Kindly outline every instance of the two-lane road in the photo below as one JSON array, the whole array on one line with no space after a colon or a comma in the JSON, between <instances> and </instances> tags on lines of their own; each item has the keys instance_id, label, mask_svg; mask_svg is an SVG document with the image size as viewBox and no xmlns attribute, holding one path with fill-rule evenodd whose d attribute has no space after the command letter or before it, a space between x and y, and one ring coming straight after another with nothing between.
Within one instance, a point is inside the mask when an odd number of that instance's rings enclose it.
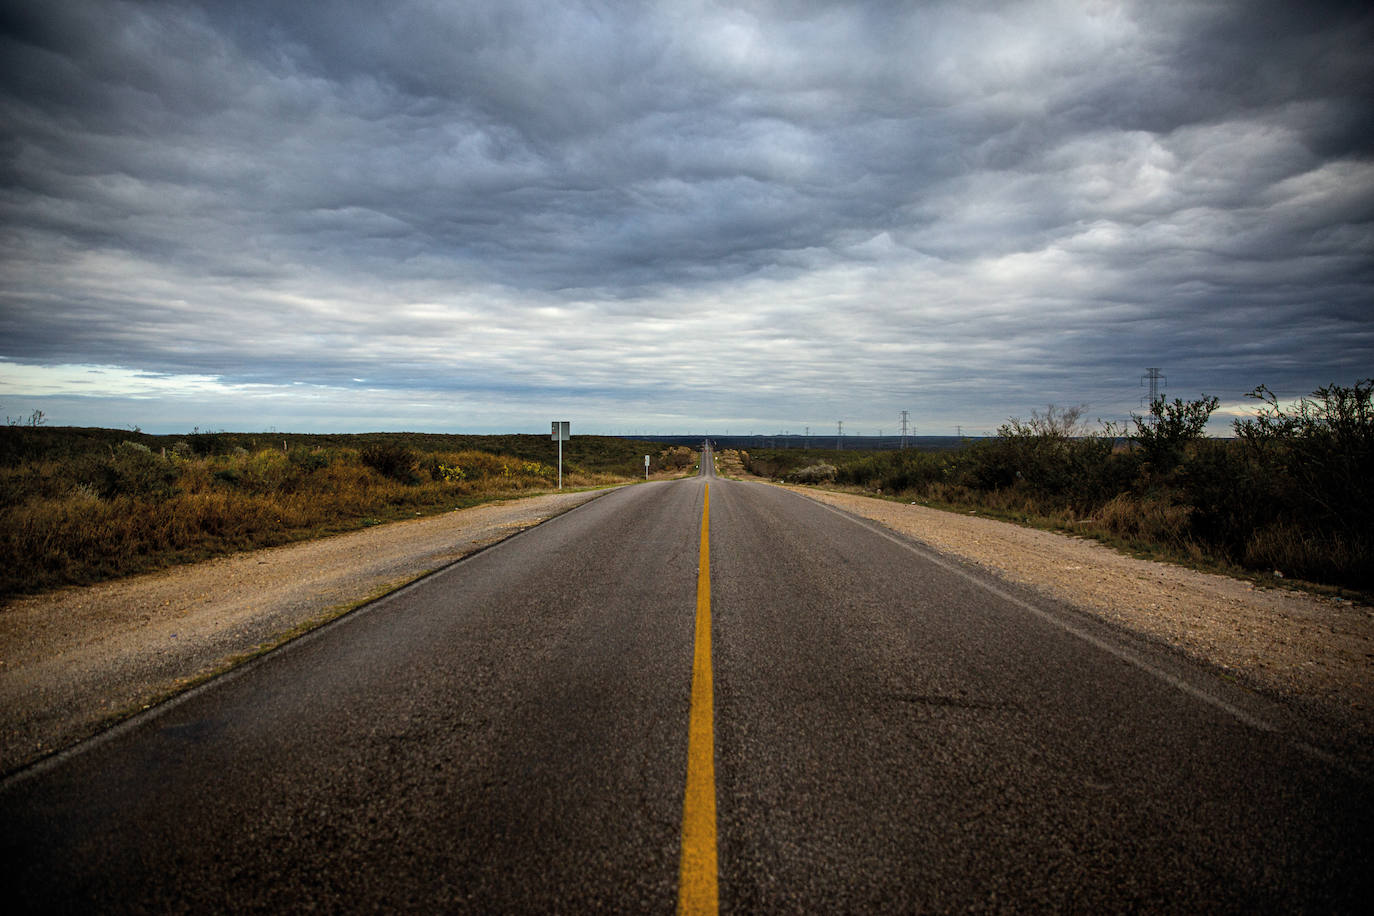
<instances>
[{"instance_id":1,"label":"two-lane road","mask_svg":"<svg viewBox=\"0 0 1374 916\"><path fill-rule=\"evenodd\" d=\"M708 452L699 478L623 488L446 569L60 759L8 780L0 791L0 826L11 904L28 911L286 909L512 912L671 912L678 904L697 622L708 603L713 708L710 753L720 909L728 911L917 911L979 909L1236 911L1357 909L1370 893L1371 784L1288 735L1289 710L1234 689L1176 658L970 572L898 537L776 488L715 478ZM704 543L710 560L706 599L697 576Z\"/></svg>"}]
</instances>

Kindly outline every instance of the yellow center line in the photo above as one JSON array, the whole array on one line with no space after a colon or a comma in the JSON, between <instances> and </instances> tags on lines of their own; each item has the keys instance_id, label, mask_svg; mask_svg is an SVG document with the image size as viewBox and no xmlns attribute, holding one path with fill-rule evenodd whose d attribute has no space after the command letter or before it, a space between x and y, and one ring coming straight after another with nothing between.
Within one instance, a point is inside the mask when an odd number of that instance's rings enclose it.
<instances>
[{"instance_id":1,"label":"yellow center line","mask_svg":"<svg viewBox=\"0 0 1374 916\"><path fill-rule=\"evenodd\" d=\"M684 800L678 909L678 914L715 914L718 910L716 805L714 772L713 693L711 646L709 542L709 488L706 484L701 525L694 656L689 723L687 776Z\"/></svg>"}]
</instances>

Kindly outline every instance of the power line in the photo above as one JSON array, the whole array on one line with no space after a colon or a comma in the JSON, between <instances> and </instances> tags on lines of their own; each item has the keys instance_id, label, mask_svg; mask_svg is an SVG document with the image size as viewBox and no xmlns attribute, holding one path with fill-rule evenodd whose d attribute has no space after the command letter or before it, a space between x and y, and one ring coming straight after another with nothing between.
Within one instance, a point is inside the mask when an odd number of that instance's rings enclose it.
<instances>
[{"instance_id":1,"label":"power line","mask_svg":"<svg viewBox=\"0 0 1374 916\"><path fill-rule=\"evenodd\" d=\"M1148 401L1143 403L1151 405L1159 398L1159 392L1160 382L1163 381L1167 384L1167 378L1161 374L1161 369L1156 367L1147 368L1147 374L1141 377L1141 385L1143 386L1148 382L1149 393L1148 397Z\"/></svg>"}]
</instances>

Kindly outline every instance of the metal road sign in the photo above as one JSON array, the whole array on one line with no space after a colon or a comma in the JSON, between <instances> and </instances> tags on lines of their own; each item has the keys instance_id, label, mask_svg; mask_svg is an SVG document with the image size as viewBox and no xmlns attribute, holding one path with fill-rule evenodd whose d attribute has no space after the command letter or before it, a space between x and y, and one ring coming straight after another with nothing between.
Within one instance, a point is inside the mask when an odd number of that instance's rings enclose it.
<instances>
[{"instance_id":1,"label":"metal road sign","mask_svg":"<svg viewBox=\"0 0 1374 916\"><path fill-rule=\"evenodd\" d=\"M555 420L551 422L551 439L558 442L558 489L562 489L562 442L570 440L570 421L565 420L561 421Z\"/></svg>"}]
</instances>

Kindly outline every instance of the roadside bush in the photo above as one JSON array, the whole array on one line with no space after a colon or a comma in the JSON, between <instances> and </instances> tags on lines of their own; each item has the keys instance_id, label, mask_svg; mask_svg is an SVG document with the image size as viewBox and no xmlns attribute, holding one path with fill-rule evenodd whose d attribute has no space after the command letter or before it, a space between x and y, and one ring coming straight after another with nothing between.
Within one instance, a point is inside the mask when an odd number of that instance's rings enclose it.
<instances>
[{"instance_id":1,"label":"roadside bush","mask_svg":"<svg viewBox=\"0 0 1374 916\"><path fill-rule=\"evenodd\" d=\"M1289 523L1275 523L1254 533L1247 542L1243 558L1245 565L1255 568L1281 570L1286 575L1321 582L1342 582L1361 587L1368 587L1374 583L1370 574L1374 567L1374 546L1369 539L1353 538L1338 532L1314 532Z\"/></svg>"},{"instance_id":2,"label":"roadside bush","mask_svg":"<svg viewBox=\"0 0 1374 916\"><path fill-rule=\"evenodd\" d=\"M405 446L381 443L367 445L358 453L362 463L388 478L402 482L414 482L416 478L417 455Z\"/></svg>"},{"instance_id":3,"label":"roadside bush","mask_svg":"<svg viewBox=\"0 0 1374 916\"><path fill-rule=\"evenodd\" d=\"M1191 543L1193 507L1176 503L1162 498L1140 498L1130 494L1123 493L1115 496L1093 514L1092 522L1107 532L1129 542L1179 547Z\"/></svg>"},{"instance_id":4,"label":"roadside bush","mask_svg":"<svg viewBox=\"0 0 1374 916\"><path fill-rule=\"evenodd\" d=\"M1365 379L1351 387L1325 386L1286 409L1264 385L1249 394L1264 405L1255 419L1235 422L1235 432L1270 484L1271 495L1290 518L1353 534L1367 532L1374 509L1374 444L1374 379Z\"/></svg>"},{"instance_id":5,"label":"roadside bush","mask_svg":"<svg viewBox=\"0 0 1374 916\"><path fill-rule=\"evenodd\" d=\"M112 498L122 496L164 498L174 493L178 472L174 464L141 443L125 441L111 451L109 458L105 460L90 455L77 473L103 498Z\"/></svg>"},{"instance_id":6,"label":"roadside bush","mask_svg":"<svg viewBox=\"0 0 1374 916\"><path fill-rule=\"evenodd\" d=\"M1369 521L1374 515L1374 432L1374 379L1364 379L1351 386L1326 385L1291 406L1282 405L1268 387L1258 386L1249 395L1263 403L1257 418L1234 422L1235 430L1251 465L1257 504L1265 510L1247 539L1246 555L1249 561L1277 565L1281 556L1287 556L1288 572L1331 579L1330 568L1345 565L1344 580L1353 584L1374 585L1374 532Z\"/></svg>"},{"instance_id":7,"label":"roadside bush","mask_svg":"<svg viewBox=\"0 0 1374 916\"><path fill-rule=\"evenodd\" d=\"M407 434L317 435L220 433L160 437L117 430L0 426L0 596L115 577L240 550L273 545L430 511L470 505L487 497L550 487L556 474L548 437ZM642 456L659 446L602 437L583 437L564 452L585 462L586 472L565 466L564 480L579 485L623 482L642 474Z\"/></svg>"},{"instance_id":8,"label":"roadside bush","mask_svg":"<svg viewBox=\"0 0 1374 916\"><path fill-rule=\"evenodd\" d=\"M966 452L923 453L914 451L901 453L902 457L889 485L894 491L910 491L924 495L932 495L938 490L957 484Z\"/></svg>"},{"instance_id":9,"label":"roadside bush","mask_svg":"<svg viewBox=\"0 0 1374 916\"><path fill-rule=\"evenodd\" d=\"M740 455L745 468L752 474L763 477L772 478L780 478L786 475L789 464L783 456L764 454L756 454L752 455L741 450Z\"/></svg>"},{"instance_id":10,"label":"roadside bush","mask_svg":"<svg viewBox=\"0 0 1374 916\"><path fill-rule=\"evenodd\" d=\"M1374 379L1348 386L1329 385L1291 404L1281 402L1263 385L1250 393L1263 404L1256 419L1235 421L1235 440L1205 438L1205 426L1219 403L1217 398L1155 400L1129 432L1107 425L1096 431L1081 422L1083 407L1033 412L1029 420L1010 419L993 437L957 451L826 452L822 463L813 451L759 450L746 465L755 473L809 483L836 482L951 505L972 507L999 517L1037 522L1124 541L1135 547L1213 563L1282 571L1285 576L1365 589L1374 587L1374 386Z\"/></svg>"},{"instance_id":11,"label":"roadside bush","mask_svg":"<svg viewBox=\"0 0 1374 916\"><path fill-rule=\"evenodd\" d=\"M1236 443L1218 440L1200 440L1192 444L1178 467L1167 477L1157 479L1149 475L1147 468L1136 484L1136 491L1189 506L1192 535L1197 541L1211 546L1228 562L1243 563L1247 541L1254 532L1272 519L1272 503L1268 496L1268 486L1258 468Z\"/></svg>"},{"instance_id":12,"label":"roadside bush","mask_svg":"<svg viewBox=\"0 0 1374 916\"><path fill-rule=\"evenodd\" d=\"M1071 506L1087 512L1115 494L1122 477L1129 477L1130 469L1115 465L1115 436L1108 431L1100 434L1081 423L1084 407L1057 408L1050 404L1044 415L1034 412L1028 422L1013 418L1001 427L995 439L977 444L968 450L962 470L964 483L975 490L992 491L1014 488L1023 490L1032 496L1050 501L1056 508Z\"/></svg>"},{"instance_id":13,"label":"roadside bush","mask_svg":"<svg viewBox=\"0 0 1374 916\"><path fill-rule=\"evenodd\" d=\"M521 461L519 467L519 473L524 476L531 477L546 481L555 479L557 472L556 468L539 462L527 461Z\"/></svg>"},{"instance_id":14,"label":"roadside bush","mask_svg":"<svg viewBox=\"0 0 1374 916\"><path fill-rule=\"evenodd\" d=\"M446 464L436 458L426 462L425 469L433 481L442 481L448 483L461 483L467 479L467 471L459 464Z\"/></svg>"},{"instance_id":15,"label":"roadside bush","mask_svg":"<svg viewBox=\"0 0 1374 916\"><path fill-rule=\"evenodd\" d=\"M675 446L661 451L658 456L658 463L662 468L680 471L693 466L697 460L697 452L685 446Z\"/></svg>"},{"instance_id":16,"label":"roadside bush","mask_svg":"<svg viewBox=\"0 0 1374 916\"><path fill-rule=\"evenodd\" d=\"M190 447L195 455L203 457L214 455L226 454L232 447L232 438L222 433L197 433L191 434L188 438Z\"/></svg>"},{"instance_id":17,"label":"roadside bush","mask_svg":"<svg viewBox=\"0 0 1374 916\"><path fill-rule=\"evenodd\" d=\"M801 469L793 473L792 478L795 482L807 484L811 483L830 482L836 480L837 469L833 464L819 463Z\"/></svg>"},{"instance_id":18,"label":"roadside bush","mask_svg":"<svg viewBox=\"0 0 1374 916\"><path fill-rule=\"evenodd\" d=\"M1167 474L1183 461L1187 448L1203 437L1208 420L1219 404L1219 399L1204 395L1200 400L1185 402L1177 398L1170 404L1162 396L1151 402L1148 419L1132 415L1135 430L1131 437L1139 446L1144 461L1149 464L1154 473Z\"/></svg>"},{"instance_id":19,"label":"roadside bush","mask_svg":"<svg viewBox=\"0 0 1374 916\"><path fill-rule=\"evenodd\" d=\"M470 450L461 452L431 453L420 464L420 469L429 480L455 486L465 493L476 487L496 486L521 488L542 486L555 479L557 472L555 468L540 462Z\"/></svg>"},{"instance_id":20,"label":"roadside bush","mask_svg":"<svg viewBox=\"0 0 1374 916\"><path fill-rule=\"evenodd\" d=\"M240 484L253 493L266 494L276 491L291 492L299 481L298 470L285 454L275 449L264 449L248 456L241 463Z\"/></svg>"},{"instance_id":21,"label":"roadside bush","mask_svg":"<svg viewBox=\"0 0 1374 916\"><path fill-rule=\"evenodd\" d=\"M288 456L290 463L304 473L308 473L325 468L330 464L330 455L324 449L297 446L289 449Z\"/></svg>"},{"instance_id":22,"label":"roadside bush","mask_svg":"<svg viewBox=\"0 0 1374 916\"><path fill-rule=\"evenodd\" d=\"M232 486L238 486L242 480L242 474L240 469L234 467L218 468L213 473L213 479L217 482Z\"/></svg>"}]
</instances>

